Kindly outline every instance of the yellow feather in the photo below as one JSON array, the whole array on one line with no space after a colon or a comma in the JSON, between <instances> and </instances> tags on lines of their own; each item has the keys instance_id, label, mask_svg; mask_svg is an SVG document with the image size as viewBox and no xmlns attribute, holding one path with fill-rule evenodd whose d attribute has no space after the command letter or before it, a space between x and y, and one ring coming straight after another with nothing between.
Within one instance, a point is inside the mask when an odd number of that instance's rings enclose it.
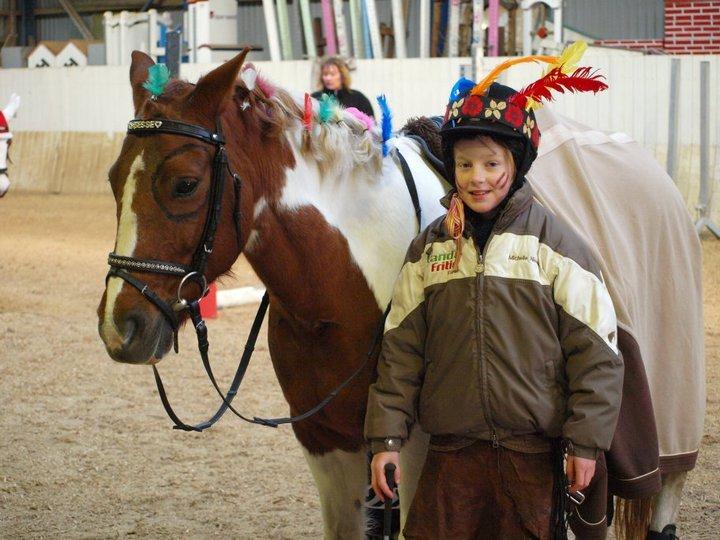
<instances>
[{"instance_id":1,"label":"yellow feather","mask_svg":"<svg viewBox=\"0 0 720 540\"><path fill-rule=\"evenodd\" d=\"M581 40L577 41L565 48L555 63L548 66L543 76L548 74L553 69L560 67L563 74L568 74L574 71L582 58L587 48L587 43Z\"/></svg>"},{"instance_id":2,"label":"yellow feather","mask_svg":"<svg viewBox=\"0 0 720 540\"><path fill-rule=\"evenodd\" d=\"M551 64L554 64L558 61L559 57L553 56L533 55L535 56L529 56L510 59L503 62L497 66L479 83L471 90L470 95L480 95L484 94L492 83L498 78L501 73L513 65L530 62L543 62Z\"/></svg>"}]
</instances>

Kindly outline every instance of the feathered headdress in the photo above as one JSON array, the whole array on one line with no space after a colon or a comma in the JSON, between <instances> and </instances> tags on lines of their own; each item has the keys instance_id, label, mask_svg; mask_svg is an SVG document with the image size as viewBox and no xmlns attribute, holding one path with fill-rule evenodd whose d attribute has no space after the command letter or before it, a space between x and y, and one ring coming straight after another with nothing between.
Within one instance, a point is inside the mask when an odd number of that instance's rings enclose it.
<instances>
[{"instance_id":1,"label":"feathered headdress","mask_svg":"<svg viewBox=\"0 0 720 540\"><path fill-rule=\"evenodd\" d=\"M565 48L560 56L549 56L537 55L510 59L498 65L479 83L470 90L469 95L474 96L481 96L486 94L491 84L506 70L514 65L532 62L539 62L549 64L541 78L520 91L507 101L528 110L532 110L541 106L541 101L549 101L553 99L552 92L599 92L609 87L601 80L605 77L594 72L588 67L576 67L587 48L587 43L583 41L578 41Z\"/></svg>"}]
</instances>

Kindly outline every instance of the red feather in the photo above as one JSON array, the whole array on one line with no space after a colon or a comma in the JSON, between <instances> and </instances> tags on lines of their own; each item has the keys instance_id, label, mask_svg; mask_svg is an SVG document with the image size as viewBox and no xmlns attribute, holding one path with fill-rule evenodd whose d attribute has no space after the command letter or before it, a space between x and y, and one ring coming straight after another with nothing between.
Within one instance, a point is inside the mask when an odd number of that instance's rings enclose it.
<instances>
[{"instance_id":1,"label":"red feather","mask_svg":"<svg viewBox=\"0 0 720 540\"><path fill-rule=\"evenodd\" d=\"M304 112L303 123L306 131L309 132L312 130L312 118L313 110L311 96L307 93L305 93Z\"/></svg>"},{"instance_id":2,"label":"red feather","mask_svg":"<svg viewBox=\"0 0 720 540\"><path fill-rule=\"evenodd\" d=\"M566 91L575 92L596 92L608 89L608 85L602 81L604 77L596 72L592 72L590 67L579 67L570 75L563 74L559 66L537 81L531 84L510 98L509 102L525 108L529 98L538 102L543 100L552 101L553 97L551 91L562 93Z\"/></svg>"}]
</instances>

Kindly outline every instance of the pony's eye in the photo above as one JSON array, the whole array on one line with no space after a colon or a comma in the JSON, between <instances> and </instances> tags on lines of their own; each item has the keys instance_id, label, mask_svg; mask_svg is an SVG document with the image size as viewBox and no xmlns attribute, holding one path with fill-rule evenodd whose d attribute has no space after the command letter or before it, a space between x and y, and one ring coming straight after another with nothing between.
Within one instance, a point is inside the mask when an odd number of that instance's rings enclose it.
<instances>
[{"instance_id":1,"label":"pony's eye","mask_svg":"<svg viewBox=\"0 0 720 540\"><path fill-rule=\"evenodd\" d=\"M196 190L199 183L197 179L188 177L177 179L173 187L173 197L180 198L188 197L193 194Z\"/></svg>"}]
</instances>

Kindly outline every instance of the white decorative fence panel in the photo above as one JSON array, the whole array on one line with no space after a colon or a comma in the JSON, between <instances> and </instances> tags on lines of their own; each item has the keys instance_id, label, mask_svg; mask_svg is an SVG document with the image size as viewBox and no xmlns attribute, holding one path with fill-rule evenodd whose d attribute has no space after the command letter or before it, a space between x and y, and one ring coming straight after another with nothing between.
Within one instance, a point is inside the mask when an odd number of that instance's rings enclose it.
<instances>
[{"instance_id":1,"label":"white decorative fence panel","mask_svg":"<svg viewBox=\"0 0 720 540\"><path fill-rule=\"evenodd\" d=\"M710 178L715 188L720 180L720 56L644 56L639 54L595 49L587 53L584 64L596 66L606 77L611 90L595 95L559 95L552 107L580 122L604 130L627 133L651 151L664 167L667 161L671 58L679 58L681 67L677 137L678 152L676 181L692 212L697 199L699 171L700 93L700 61L710 62L710 105L709 110ZM13 91L22 96L23 105L10 127L17 136L25 132L79 132L108 134L122 132L133 113L127 66L88 66L70 70L49 68L42 70L16 69L0 70L0 102L5 102ZM410 116L443 114L448 92L464 68L469 77L471 60L467 58L408 59L358 60L353 76L353 87L362 90L373 102L376 95L385 92L394 114L394 126L399 129ZM310 61L285 61L281 62L257 62L260 73L275 83L298 94L315 90ZM518 88L538 78L543 70L539 65L520 65L502 76L499 81ZM213 68L215 64L183 64L182 78L193 81ZM486 73L505 58L483 58L478 64L480 74ZM720 189L712 189L715 216L720 212Z\"/></svg>"}]
</instances>

